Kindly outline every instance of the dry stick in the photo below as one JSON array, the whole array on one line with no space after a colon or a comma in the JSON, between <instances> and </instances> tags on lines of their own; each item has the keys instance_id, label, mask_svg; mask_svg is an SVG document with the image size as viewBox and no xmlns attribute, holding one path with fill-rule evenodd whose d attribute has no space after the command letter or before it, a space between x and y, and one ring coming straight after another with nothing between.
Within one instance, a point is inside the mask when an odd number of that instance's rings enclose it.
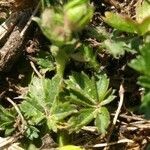
<instances>
[{"instance_id":1,"label":"dry stick","mask_svg":"<svg viewBox=\"0 0 150 150\"><path fill-rule=\"evenodd\" d=\"M21 30L20 36L23 37L26 31L30 25L32 21L33 18L36 14L39 9L41 3L39 2L36 8L32 14L26 25L22 31ZM30 64L34 71L40 79L41 77L42 79L42 75L39 73L34 64L31 60L30 63Z\"/></svg>"},{"instance_id":2,"label":"dry stick","mask_svg":"<svg viewBox=\"0 0 150 150\"><path fill-rule=\"evenodd\" d=\"M25 12L21 12L21 15L19 21L11 33L7 41L4 46L0 49L0 72L8 72L19 57L22 54L24 45L23 45L25 41L25 37L20 37L20 33L21 31L24 27L30 16L29 11Z\"/></svg>"},{"instance_id":3,"label":"dry stick","mask_svg":"<svg viewBox=\"0 0 150 150\"><path fill-rule=\"evenodd\" d=\"M6 92L7 91L4 91L0 93L0 100L3 98Z\"/></svg>"},{"instance_id":4,"label":"dry stick","mask_svg":"<svg viewBox=\"0 0 150 150\"><path fill-rule=\"evenodd\" d=\"M140 117L142 116L130 116L126 114L122 114L118 117L131 120L140 121L145 121L145 119L143 118ZM115 116L114 112L113 114L110 115Z\"/></svg>"},{"instance_id":5,"label":"dry stick","mask_svg":"<svg viewBox=\"0 0 150 150\"><path fill-rule=\"evenodd\" d=\"M115 125L117 121L117 119L121 110L121 108L123 104L124 96L124 89L122 84L120 85L119 94L120 99L119 103L116 113L113 120L113 124Z\"/></svg>"},{"instance_id":6,"label":"dry stick","mask_svg":"<svg viewBox=\"0 0 150 150\"><path fill-rule=\"evenodd\" d=\"M32 18L36 13L37 12L40 5L39 3L38 5L34 11L31 17L28 16L27 12L22 12L18 23L14 29L9 37L9 38L5 44L0 50L0 72L6 72L10 71L11 68L13 64L14 64L21 54L23 50L23 45L25 41L25 33L29 26L32 20Z\"/></svg>"},{"instance_id":7,"label":"dry stick","mask_svg":"<svg viewBox=\"0 0 150 150\"><path fill-rule=\"evenodd\" d=\"M22 129L23 131L26 127L26 123L27 124L25 120L18 107L10 98L7 98L7 102L8 100L14 107L21 119L22 123Z\"/></svg>"},{"instance_id":8,"label":"dry stick","mask_svg":"<svg viewBox=\"0 0 150 150\"><path fill-rule=\"evenodd\" d=\"M4 22L0 25L0 41L6 37L13 29L17 23L19 18L20 18L20 13L16 12L16 13L11 14L9 18Z\"/></svg>"},{"instance_id":9,"label":"dry stick","mask_svg":"<svg viewBox=\"0 0 150 150\"><path fill-rule=\"evenodd\" d=\"M4 149L5 146L10 144L13 143L14 139L14 137L6 137L8 138L4 138L1 142L0 140L0 148L1 150Z\"/></svg>"},{"instance_id":10,"label":"dry stick","mask_svg":"<svg viewBox=\"0 0 150 150\"><path fill-rule=\"evenodd\" d=\"M40 4L40 2L34 11L32 15L33 16L29 16L29 10L21 12L19 17L19 21L13 30L4 46L0 49L0 72L9 72L11 68L16 61L18 59L22 52L24 41L25 43L25 33L31 23L33 17L39 9Z\"/></svg>"},{"instance_id":11,"label":"dry stick","mask_svg":"<svg viewBox=\"0 0 150 150\"><path fill-rule=\"evenodd\" d=\"M117 121L117 119L121 110L121 108L123 104L124 96L124 91L125 93L123 86L123 84L120 85L119 94L120 99L119 102L118 107L116 111L115 116L114 116L112 125L110 129L110 130L107 140L107 144L110 140L110 136L111 137L113 131ZM106 146L104 150L107 150L109 148L107 147Z\"/></svg>"},{"instance_id":12,"label":"dry stick","mask_svg":"<svg viewBox=\"0 0 150 150\"><path fill-rule=\"evenodd\" d=\"M31 16L23 30L21 31L20 36L23 37L26 31L29 27L31 23L34 16L35 16L39 9L41 3L39 2L37 6L33 12Z\"/></svg>"},{"instance_id":13,"label":"dry stick","mask_svg":"<svg viewBox=\"0 0 150 150\"><path fill-rule=\"evenodd\" d=\"M39 73L34 64L31 60L30 63L30 64L34 71L40 79L41 77L42 79L42 75Z\"/></svg>"},{"instance_id":14,"label":"dry stick","mask_svg":"<svg viewBox=\"0 0 150 150\"><path fill-rule=\"evenodd\" d=\"M129 139L122 139L116 142L106 143L97 144L92 147L97 148L104 147L114 145L122 143L134 143L134 141Z\"/></svg>"}]
</instances>

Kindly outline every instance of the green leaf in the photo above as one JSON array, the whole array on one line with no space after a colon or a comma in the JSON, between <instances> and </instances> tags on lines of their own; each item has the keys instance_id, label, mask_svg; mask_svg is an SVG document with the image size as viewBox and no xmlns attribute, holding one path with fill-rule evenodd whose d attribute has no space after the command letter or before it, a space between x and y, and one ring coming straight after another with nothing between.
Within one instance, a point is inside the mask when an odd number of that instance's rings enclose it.
<instances>
[{"instance_id":1,"label":"green leaf","mask_svg":"<svg viewBox=\"0 0 150 150\"><path fill-rule=\"evenodd\" d=\"M110 12L106 12L105 15L105 17L103 17L104 21L111 26L119 30L132 33L137 33L139 32L137 27L137 23L131 19L127 17L121 16L121 15Z\"/></svg>"},{"instance_id":2,"label":"green leaf","mask_svg":"<svg viewBox=\"0 0 150 150\"><path fill-rule=\"evenodd\" d=\"M104 40L109 38L111 36L109 34L104 27L100 26L102 27L98 26L98 27L93 26L95 27L89 26L84 30L86 31L85 34L86 35L91 38L94 39L96 39L98 41L104 41Z\"/></svg>"},{"instance_id":3,"label":"green leaf","mask_svg":"<svg viewBox=\"0 0 150 150\"><path fill-rule=\"evenodd\" d=\"M71 117L68 123L70 124L70 131L77 131L83 127L84 126L91 122L94 118L94 113L93 113L95 109L89 108L88 109L84 109L80 110L81 111L77 114L76 115L76 116Z\"/></svg>"},{"instance_id":4,"label":"green leaf","mask_svg":"<svg viewBox=\"0 0 150 150\"><path fill-rule=\"evenodd\" d=\"M63 106L59 105L56 105L58 100L58 95L61 88L61 83L62 83L61 79L57 76L56 76L52 78L52 80L47 79L43 78L39 79L39 78L34 77L31 84L29 88L29 91L26 98L22 103L20 106L21 109L24 113L27 118L29 118L32 123L38 125L44 118L48 122L50 121L47 119L56 118L55 120L58 121L60 118L57 117L60 112L62 111L63 113L62 114L61 119L65 117L70 114L71 108L72 107L67 105L69 104L63 104ZM63 111L61 107L64 107L62 106L68 107L68 109ZM58 113L59 107L61 111ZM54 122L55 125L58 122ZM65 112L65 111L69 111L70 112Z\"/></svg>"},{"instance_id":5,"label":"green leaf","mask_svg":"<svg viewBox=\"0 0 150 150\"><path fill-rule=\"evenodd\" d=\"M109 34L108 38L103 41L102 45L103 49L107 49L105 50L114 56L112 57L119 58L121 55L122 57L125 53L126 52L135 53L138 49L139 51L139 46L141 42L140 38L134 35L129 34L124 36L123 37L121 31L114 29L112 33L109 33Z\"/></svg>"},{"instance_id":6,"label":"green leaf","mask_svg":"<svg viewBox=\"0 0 150 150\"><path fill-rule=\"evenodd\" d=\"M70 95L65 97L67 98L66 99L75 104L79 106L81 105L87 107L92 107L92 102L85 96L80 92L75 90L70 89L69 91Z\"/></svg>"},{"instance_id":7,"label":"green leaf","mask_svg":"<svg viewBox=\"0 0 150 150\"><path fill-rule=\"evenodd\" d=\"M98 70L100 66L97 61L96 58L95 53L94 55L94 50L89 47L85 46L84 45L83 52L82 50L84 58L86 61L87 63L88 61L89 67L90 65L92 69L93 68L98 71Z\"/></svg>"},{"instance_id":8,"label":"green leaf","mask_svg":"<svg viewBox=\"0 0 150 150\"><path fill-rule=\"evenodd\" d=\"M64 146L57 149L58 150L83 150L85 149L78 147L80 146L66 145L68 146Z\"/></svg>"},{"instance_id":9,"label":"green leaf","mask_svg":"<svg viewBox=\"0 0 150 150\"><path fill-rule=\"evenodd\" d=\"M124 55L126 46L125 42L121 41L117 41L109 39L108 39L104 41L104 45L109 52L116 58L121 55Z\"/></svg>"},{"instance_id":10,"label":"green leaf","mask_svg":"<svg viewBox=\"0 0 150 150\"><path fill-rule=\"evenodd\" d=\"M87 103L92 104L96 104L96 101L98 101L97 93L96 88L95 80L94 78L90 79L89 78L86 74L82 73L83 74L74 73L73 76L70 76L68 81L66 81L67 85L67 88L77 92L78 93L80 93L80 95L84 95L84 96L89 102Z\"/></svg>"},{"instance_id":11,"label":"green leaf","mask_svg":"<svg viewBox=\"0 0 150 150\"><path fill-rule=\"evenodd\" d=\"M95 90L97 90L98 98L99 102L103 101L106 95L109 85L109 80L106 75L100 75L102 76L98 76L98 82L97 80L96 85L97 89Z\"/></svg>"},{"instance_id":12,"label":"green leaf","mask_svg":"<svg viewBox=\"0 0 150 150\"><path fill-rule=\"evenodd\" d=\"M104 106L108 104L113 101L116 96L113 95L115 91L113 90L110 94L109 92L109 96L104 99L100 104L102 106ZM110 88L110 90L111 90L111 89Z\"/></svg>"},{"instance_id":13,"label":"green leaf","mask_svg":"<svg viewBox=\"0 0 150 150\"><path fill-rule=\"evenodd\" d=\"M150 70L149 72L150 68L150 58L149 60L150 56L150 49L149 51L150 47L150 43L148 43L144 45L140 51L141 55L137 56L137 58L132 60L129 65L131 67L136 70L145 75L150 76Z\"/></svg>"},{"instance_id":14,"label":"green leaf","mask_svg":"<svg viewBox=\"0 0 150 150\"><path fill-rule=\"evenodd\" d=\"M84 73L78 74L80 73L74 73L73 76L70 76L69 79L71 79L66 81L67 85L67 89L69 90L69 96L65 97L72 103L75 104L79 107L78 110L79 110L75 115L70 118L68 123L69 123L71 128L70 131L77 131L81 129L84 126L88 124L93 120L96 118L97 118L96 123L97 123L97 125L101 118L104 121L105 127L102 123L101 128L99 126L99 130L103 129L102 130L101 132L104 133L106 128L108 127L109 114L106 108L102 107L102 106L107 104L112 101L115 97L113 94L113 93L112 89L108 89L109 87L109 81L106 75L98 75L94 77L94 76L90 78Z\"/></svg>"},{"instance_id":15,"label":"green leaf","mask_svg":"<svg viewBox=\"0 0 150 150\"><path fill-rule=\"evenodd\" d=\"M140 35L144 35L145 34L149 31L150 31L150 4L148 0L140 1L142 0L138 1L136 8L136 21L135 21L128 17L117 14L111 12L107 12L105 13L105 17L103 17L104 21L111 26L119 30L131 33L136 33Z\"/></svg>"},{"instance_id":16,"label":"green leaf","mask_svg":"<svg viewBox=\"0 0 150 150\"><path fill-rule=\"evenodd\" d=\"M26 137L27 137L31 140L35 139L33 138L38 138L39 137L38 132L39 134L39 130L33 126L32 125L28 125L28 127L26 131L25 130Z\"/></svg>"},{"instance_id":17,"label":"green leaf","mask_svg":"<svg viewBox=\"0 0 150 150\"><path fill-rule=\"evenodd\" d=\"M130 64L128 65L137 71L142 72L140 73L144 72L145 68L145 64L144 59L143 57L139 55L140 56L135 57L137 58L130 61L132 62L128 63Z\"/></svg>"},{"instance_id":18,"label":"green leaf","mask_svg":"<svg viewBox=\"0 0 150 150\"><path fill-rule=\"evenodd\" d=\"M150 77L148 76L140 76L138 79L138 83L143 87L148 88L150 89Z\"/></svg>"},{"instance_id":19,"label":"green leaf","mask_svg":"<svg viewBox=\"0 0 150 150\"><path fill-rule=\"evenodd\" d=\"M77 104L78 108L78 112L69 119L70 131L70 132L74 131L78 131L84 126L89 124L89 123L96 118L95 122L98 126L99 124L99 132L102 128L102 133L104 133L109 123L109 114L106 108L102 107L102 106L107 104L111 102L115 97L113 93L112 89L108 89L109 87L109 80L106 75L97 75L93 76L90 78L84 73L78 74L80 73L72 73L74 74L68 78L71 79L66 81L68 92L68 96L66 96L67 100L74 104ZM99 121L102 120L101 126L100 127Z\"/></svg>"},{"instance_id":20,"label":"green leaf","mask_svg":"<svg viewBox=\"0 0 150 150\"><path fill-rule=\"evenodd\" d=\"M41 69L48 71L51 71L55 69L54 64L54 60L49 52L41 51L40 51L38 55L35 59L36 59L37 63Z\"/></svg>"},{"instance_id":21,"label":"green leaf","mask_svg":"<svg viewBox=\"0 0 150 150\"><path fill-rule=\"evenodd\" d=\"M56 109L53 109L52 113L56 115L54 116L58 119L56 120L61 120L72 114L72 113L76 113L78 111L74 108L76 107L68 102L62 103L60 102L56 105L58 106L54 108Z\"/></svg>"},{"instance_id":22,"label":"green leaf","mask_svg":"<svg viewBox=\"0 0 150 150\"><path fill-rule=\"evenodd\" d=\"M51 80L43 78L41 79L34 77L32 80L32 82L29 88L29 90L28 94L26 98L22 103L20 106L21 110L25 113L25 115L29 118L36 124L37 124L42 120L44 119L46 115L46 111L48 111L49 112L55 100L58 95L59 91L59 87L61 80L56 76Z\"/></svg>"},{"instance_id":23,"label":"green leaf","mask_svg":"<svg viewBox=\"0 0 150 150\"><path fill-rule=\"evenodd\" d=\"M145 18L144 17L143 21L138 24L139 32L140 35L144 35L145 34L149 31L150 31L150 16Z\"/></svg>"},{"instance_id":24,"label":"green leaf","mask_svg":"<svg viewBox=\"0 0 150 150\"><path fill-rule=\"evenodd\" d=\"M144 96L142 99L141 111L144 112L146 118L149 119L150 119L150 92L149 92L145 95Z\"/></svg>"},{"instance_id":25,"label":"green leaf","mask_svg":"<svg viewBox=\"0 0 150 150\"><path fill-rule=\"evenodd\" d=\"M105 107L101 107L98 114L97 115L95 120L95 124L98 129L98 131L102 133L103 134L107 133L106 132L106 128L107 129L110 123L110 116L108 111Z\"/></svg>"},{"instance_id":26,"label":"green leaf","mask_svg":"<svg viewBox=\"0 0 150 150\"><path fill-rule=\"evenodd\" d=\"M15 133L15 127L14 129L12 125L9 129L8 127L6 128L5 129L5 136L10 136L14 131Z\"/></svg>"},{"instance_id":27,"label":"green leaf","mask_svg":"<svg viewBox=\"0 0 150 150\"><path fill-rule=\"evenodd\" d=\"M101 75L94 77L94 76L90 79L85 73L77 74L79 73L74 73L73 76L70 76L69 79L71 79L66 81L68 90L69 90L70 94L70 96L67 96L68 101L70 97L70 99L71 101L78 104L78 105L82 105L87 107L91 107L100 103L106 99L108 99L107 102L113 100L115 96L112 96L110 99L109 96L112 95L112 89L108 90L109 84L109 80L106 75Z\"/></svg>"},{"instance_id":28,"label":"green leaf","mask_svg":"<svg viewBox=\"0 0 150 150\"><path fill-rule=\"evenodd\" d=\"M16 129L12 126L16 123L15 122L17 115L16 111L12 108L13 109L7 109L3 107L0 105L0 128L3 130L5 130L5 135L9 135Z\"/></svg>"},{"instance_id":29,"label":"green leaf","mask_svg":"<svg viewBox=\"0 0 150 150\"><path fill-rule=\"evenodd\" d=\"M36 125L44 123L46 120L47 125L49 129L55 131L53 132L57 132L58 124L64 119L70 115L76 112L74 105L73 105L68 102L66 102L62 103L59 99L59 92L61 91L62 87L62 79L58 76L54 76L51 80L43 78L39 79L39 78L34 77L31 84L29 88L29 91L26 98L22 103L20 106L21 109L27 119L30 119L30 124Z\"/></svg>"},{"instance_id":30,"label":"green leaf","mask_svg":"<svg viewBox=\"0 0 150 150\"><path fill-rule=\"evenodd\" d=\"M140 23L141 22L146 18L150 16L150 4L149 0L139 0L136 5L136 20Z\"/></svg>"},{"instance_id":31,"label":"green leaf","mask_svg":"<svg viewBox=\"0 0 150 150\"><path fill-rule=\"evenodd\" d=\"M56 116L52 114L48 116L47 116L46 120L47 118L47 125L49 129L55 132L57 132L58 127L57 126L58 121L56 117L54 117Z\"/></svg>"}]
</instances>

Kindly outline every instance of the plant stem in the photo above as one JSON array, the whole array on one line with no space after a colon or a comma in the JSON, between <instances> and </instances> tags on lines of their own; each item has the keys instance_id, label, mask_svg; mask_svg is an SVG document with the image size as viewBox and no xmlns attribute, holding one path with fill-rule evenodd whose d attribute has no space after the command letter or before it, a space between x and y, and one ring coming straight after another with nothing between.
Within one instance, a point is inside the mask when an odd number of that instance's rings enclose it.
<instances>
[{"instance_id":1,"label":"plant stem","mask_svg":"<svg viewBox=\"0 0 150 150\"><path fill-rule=\"evenodd\" d=\"M56 63L56 67L57 75L58 75L63 78L65 68L66 64L68 58L66 53L65 50L55 46L54 45L51 49L52 53L55 58Z\"/></svg>"},{"instance_id":2,"label":"plant stem","mask_svg":"<svg viewBox=\"0 0 150 150\"><path fill-rule=\"evenodd\" d=\"M59 130L58 133L58 141L59 147L61 147L68 144L69 143L69 139L68 132L64 130Z\"/></svg>"}]
</instances>

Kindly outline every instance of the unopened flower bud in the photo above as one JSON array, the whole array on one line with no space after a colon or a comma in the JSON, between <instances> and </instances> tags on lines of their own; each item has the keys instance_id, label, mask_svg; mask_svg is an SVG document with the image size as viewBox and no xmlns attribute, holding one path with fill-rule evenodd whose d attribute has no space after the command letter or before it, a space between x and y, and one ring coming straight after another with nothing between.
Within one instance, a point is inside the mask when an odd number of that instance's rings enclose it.
<instances>
[{"instance_id":1,"label":"unopened flower bud","mask_svg":"<svg viewBox=\"0 0 150 150\"><path fill-rule=\"evenodd\" d=\"M49 9L45 9L45 10L42 14L41 18L38 22L38 19L37 21L39 24L43 32L47 38L51 40L54 44L59 45L60 45L69 40L71 36L70 30L68 30L66 26L63 24L65 24L64 22L64 18L63 11L59 10L57 11L54 9L47 8Z\"/></svg>"},{"instance_id":2,"label":"unopened flower bud","mask_svg":"<svg viewBox=\"0 0 150 150\"><path fill-rule=\"evenodd\" d=\"M70 29L73 31L76 31L81 29L84 28L87 23L89 23L93 15L93 7L89 4L88 0L72 0L64 6L64 13Z\"/></svg>"}]
</instances>

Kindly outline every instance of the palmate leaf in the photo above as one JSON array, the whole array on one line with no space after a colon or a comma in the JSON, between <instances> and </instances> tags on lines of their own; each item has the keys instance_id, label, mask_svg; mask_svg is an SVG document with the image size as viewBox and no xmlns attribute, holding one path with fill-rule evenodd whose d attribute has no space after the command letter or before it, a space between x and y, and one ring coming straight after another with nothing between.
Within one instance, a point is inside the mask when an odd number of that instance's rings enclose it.
<instances>
[{"instance_id":1,"label":"palmate leaf","mask_svg":"<svg viewBox=\"0 0 150 150\"><path fill-rule=\"evenodd\" d=\"M105 105L111 102L115 97L112 90L107 88L109 88L109 81L106 75L101 75L94 77L90 78L84 73L78 74L80 73L74 73L70 78L70 80L66 81L68 90L69 90L69 94L66 98L73 103L78 105L79 109L78 113L72 117L70 119L68 123L70 124L70 132L74 131L78 131L84 126L88 124L94 119L95 119L95 123L99 131L102 133L106 132L106 128L108 127L110 120L109 115L109 111L108 113L107 108L103 107Z\"/></svg>"},{"instance_id":2,"label":"palmate leaf","mask_svg":"<svg viewBox=\"0 0 150 150\"><path fill-rule=\"evenodd\" d=\"M40 79L35 77L33 79L31 85L30 85L28 94L26 98L22 103L20 106L22 113L23 111L25 116L28 120L29 118L31 123L32 121L32 124L37 125L43 121L41 120L46 120L47 126L48 124L49 129L54 129L52 130L57 131L57 123L72 113L76 112L75 111L74 106L69 104L70 103L63 103L59 102L58 97L61 87L62 83L61 78L57 76L55 76L51 80L43 78Z\"/></svg>"},{"instance_id":3,"label":"palmate leaf","mask_svg":"<svg viewBox=\"0 0 150 150\"><path fill-rule=\"evenodd\" d=\"M70 94L73 99L78 98L78 99L82 99L83 102L80 102L84 105L83 103L87 103L87 105L96 105L104 100L107 95L107 91L109 91L110 92L109 94L111 95L111 89L110 91L108 90L109 84L109 80L106 75L102 75L90 78L84 73L78 74L79 73L74 73L73 76L70 76L69 79L71 79L66 81L67 85L67 87L70 91ZM114 99L114 98L115 97L111 98Z\"/></svg>"},{"instance_id":4,"label":"palmate leaf","mask_svg":"<svg viewBox=\"0 0 150 150\"><path fill-rule=\"evenodd\" d=\"M34 77L31 84L29 88L29 90L28 94L26 98L22 103L20 106L22 111L26 113L24 114L28 117L31 117L33 122L36 123L40 122L44 117L47 110L48 112L55 100L57 95L58 95L59 89L60 80L58 77L54 77L52 80L46 79L41 79Z\"/></svg>"}]
</instances>

